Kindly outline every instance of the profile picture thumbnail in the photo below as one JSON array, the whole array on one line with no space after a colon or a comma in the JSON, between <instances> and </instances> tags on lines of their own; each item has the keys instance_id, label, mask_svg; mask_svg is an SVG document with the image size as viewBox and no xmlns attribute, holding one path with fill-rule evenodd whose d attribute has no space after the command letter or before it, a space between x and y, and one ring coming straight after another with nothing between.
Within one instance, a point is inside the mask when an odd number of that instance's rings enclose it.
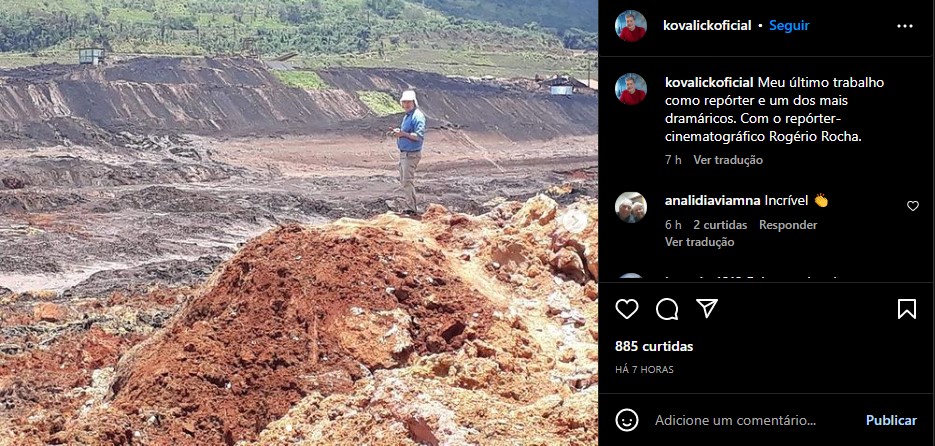
<instances>
[{"instance_id":1,"label":"profile picture thumbnail","mask_svg":"<svg viewBox=\"0 0 935 446\"><path fill-rule=\"evenodd\" d=\"M645 80L637 74L633 73L629 73L622 76L617 80L615 88L616 96L621 103L628 105L637 105L645 99L647 88Z\"/></svg>"},{"instance_id":2,"label":"profile picture thumbnail","mask_svg":"<svg viewBox=\"0 0 935 446\"><path fill-rule=\"evenodd\" d=\"M636 42L640 40L645 36L647 25L645 17L637 11L633 10L626 10L617 17L616 22L616 32L619 38L627 42Z\"/></svg>"},{"instance_id":3,"label":"profile picture thumbnail","mask_svg":"<svg viewBox=\"0 0 935 446\"><path fill-rule=\"evenodd\" d=\"M645 217L647 209L646 201L642 194L635 192L625 192L616 198L615 207L617 215L623 222L630 223L636 223L640 221Z\"/></svg>"}]
</instances>

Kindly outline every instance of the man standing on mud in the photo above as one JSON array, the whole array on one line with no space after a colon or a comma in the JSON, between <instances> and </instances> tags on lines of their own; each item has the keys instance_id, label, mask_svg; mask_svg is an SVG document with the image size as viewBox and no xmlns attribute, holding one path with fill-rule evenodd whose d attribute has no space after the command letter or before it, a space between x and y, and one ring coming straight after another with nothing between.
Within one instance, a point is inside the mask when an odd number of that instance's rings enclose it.
<instances>
[{"instance_id":1,"label":"man standing on mud","mask_svg":"<svg viewBox=\"0 0 935 446\"><path fill-rule=\"evenodd\" d=\"M421 152L426 124L425 115L418 109L418 105L414 91L409 90L402 93L400 102L405 112L401 126L393 130L393 136L398 137L397 146L400 152L399 165L400 180L403 197L403 207L402 212L407 215L417 215L418 211L414 180L417 167L421 158Z\"/></svg>"}]
</instances>

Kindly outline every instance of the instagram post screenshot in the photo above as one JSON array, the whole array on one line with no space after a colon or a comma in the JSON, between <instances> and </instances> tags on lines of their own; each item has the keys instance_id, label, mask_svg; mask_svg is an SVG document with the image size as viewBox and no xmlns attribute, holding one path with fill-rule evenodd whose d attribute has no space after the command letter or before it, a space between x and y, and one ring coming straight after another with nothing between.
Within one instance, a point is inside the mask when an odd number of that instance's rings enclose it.
<instances>
[{"instance_id":1,"label":"instagram post screenshot","mask_svg":"<svg viewBox=\"0 0 935 446\"><path fill-rule=\"evenodd\" d=\"M935 188L932 2L691 3L530 0L9 0L0 9L0 446L91 445L277 446L810 445L935 445Z\"/></svg>"},{"instance_id":2,"label":"instagram post screenshot","mask_svg":"<svg viewBox=\"0 0 935 446\"><path fill-rule=\"evenodd\" d=\"M598 92L613 90L613 81L599 89L598 1L384 0L7 0L0 5L0 446L67 445L234 446L598 445L598 339Z\"/></svg>"},{"instance_id":3,"label":"instagram post screenshot","mask_svg":"<svg viewBox=\"0 0 935 446\"><path fill-rule=\"evenodd\" d=\"M933 187L932 4L896 2L869 8L836 2L665 5L647 2L603 4L600 11L600 74L606 88L600 94L600 236L603 247L600 276L600 444L685 444L695 441L717 444L933 444Z\"/></svg>"}]
</instances>

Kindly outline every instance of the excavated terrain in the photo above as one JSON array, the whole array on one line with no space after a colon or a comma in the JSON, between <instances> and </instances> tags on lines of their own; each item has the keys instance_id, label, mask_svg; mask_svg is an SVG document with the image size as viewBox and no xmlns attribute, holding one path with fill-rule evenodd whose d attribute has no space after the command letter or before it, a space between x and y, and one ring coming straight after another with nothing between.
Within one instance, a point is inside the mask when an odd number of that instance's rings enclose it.
<instances>
[{"instance_id":1,"label":"excavated terrain","mask_svg":"<svg viewBox=\"0 0 935 446\"><path fill-rule=\"evenodd\" d=\"M50 302L51 296L5 293L0 343L0 444L149 445L197 444L212 445L361 445L486 445L595 444L597 436L597 212L594 201L586 197L566 207L541 194L524 203L504 202L482 216L469 216L433 204L420 221L384 214L368 220L342 219L320 226L286 224L254 238L199 286L169 289L158 287L142 295Z\"/></svg>"},{"instance_id":2,"label":"excavated terrain","mask_svg":"<svg viewBox=\"0 0 935 446\"><path fill-rule=\"evenodd\" d=\"M343 217L367 218L397 207L397 150L385 130L398 125L400 116L376 117L358 97L358 91L379 91L396 97L404 88L416 88L429 125L425 154L418 176L419 192L425 203L440 203L453 210L476 214L489 211L501 199L523 200L554 185L575 180L573 191L552 196L567 201L579 196L596 196L596 98L593 94L559 98L494 81L476 83L428 73L387 69L332 69L318 72L327 87L318 91L286 87L257 60L188 58L140 58L102 66L54 65L0 71L0 285L18 292L42 290L76 296L102 288L138 289L152 284L187 285L197 282L199 274L186 274L185 261L200 272L204 258L226 260L248 239L286 222L316 224Z\"/></svg>"},{"instance_id":3,"label":"excavated terrain","mask_svg":"<svg viewBox=\"0 0 935 446\"><path fill-rule=\"evenodd\" d=\"M472 81L391 68L319 70L325 89L307 90L286 87L257 60L142 58L97 67L56 65L0 71L0 446L71 445L593 445L597 437L597 97L591 93L559 98L526 88L531 81ZM416 184L424 213L420 218L398 218L397 148L385 130L399 125L400 116L377 117L358 97L359 90L395 95L414 87L429 124Z\"/></svg>"},{"instance_id":4,"label":"excavated terrain","mask_svg":"<svg viewBox=\"0 0 935 446\"><path fill-rule=\"evenodd\" d=\"M404 89L416 88L421 96L420 105L436 126L447 125L501 134L513 140L543 140L562 134L591 134L596 132L596 97L592 95L560 97L450 79L442 75L405 70L377 69L332 69L319 72L329 88L310 90L285 87L261 62L249 59L191 58L156 58L139 58L104 66L76 66L54 65L0 71L0 138L66 142L74 144L106 142L119 145L131 139L124 132L166 135L185 133L229 136L336 133L367 133L366 129L386 121L376 118L358 97L357 91L380 91L396 96Z\"/></svg>"}]
</instances>

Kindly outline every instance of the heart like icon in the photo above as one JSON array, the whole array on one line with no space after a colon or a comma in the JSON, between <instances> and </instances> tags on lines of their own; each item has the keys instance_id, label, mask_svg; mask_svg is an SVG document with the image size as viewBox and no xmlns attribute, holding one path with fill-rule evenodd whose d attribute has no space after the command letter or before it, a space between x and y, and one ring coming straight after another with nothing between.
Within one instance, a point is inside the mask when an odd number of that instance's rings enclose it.
<instances>
[{"instance_id":1,"label":"heart like icon","mask_svg":"<svg viewBox=\"0 0 935 446\"><path fill-rule=\"evenodd\" d=\"M917 201L909 201L908 200L907 205L910 211L915 211L919 206L919 202Z\"/></svg>"},{"instance_id":2,"label":"heart like icon","mask_svg":"<svg viewBox=\"0 0 935 446\"><path fill-rule=\"evenodd\" d=\"M638 302L634 299L620 299L616 301L615 306L616 310L623 318L628 319L634 315L637 311L639 307ZM627 311L631 305L632 303L632 310L627 312ZM622 306L625 307L622 310Z\"/></svg>"}]
</instances>

